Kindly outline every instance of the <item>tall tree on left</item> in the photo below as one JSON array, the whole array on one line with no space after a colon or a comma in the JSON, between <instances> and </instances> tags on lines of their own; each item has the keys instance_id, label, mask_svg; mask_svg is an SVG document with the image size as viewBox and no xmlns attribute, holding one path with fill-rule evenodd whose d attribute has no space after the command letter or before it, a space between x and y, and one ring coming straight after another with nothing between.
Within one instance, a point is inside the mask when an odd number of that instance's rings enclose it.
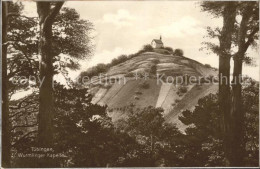
<instances>
[{"instance_id":1,"label":"tall tree on left","mask_svg":"<svg viewBox=\"0 0 260 169\"><path fill-rule=\"evenodd\" d=\"M2 51L2 167L7 168L5 167L10 167L11 152L10 151L11 147L10 136L10 131L9 112L9 105L8 90L9 90L8 86L7 67L7 39L8 19L8 8L9 2L2 2Z\"/></svg>"},{"instance_id":2,"label":"tall tree on left","mask_svg":"<svg viewBox=\"0 0 260 169\"><path fill-rule=\"evenodd\" d=\"M43 82L40 87L39 98L39 114L38 121L39 119L38 134L38 140L39 146L48 147L52 145L53 139L52 133L53 107L53 76L54 72L53 65L53 58L54 56L52 48L52 28L55 18L59 12L64 2L42 2L37 2L37 9L39 20L40 33L39 38L39 54L41 58L40 61L40 68L39 66L40 73L40 77Z\"/></svg>"}]
</instances>

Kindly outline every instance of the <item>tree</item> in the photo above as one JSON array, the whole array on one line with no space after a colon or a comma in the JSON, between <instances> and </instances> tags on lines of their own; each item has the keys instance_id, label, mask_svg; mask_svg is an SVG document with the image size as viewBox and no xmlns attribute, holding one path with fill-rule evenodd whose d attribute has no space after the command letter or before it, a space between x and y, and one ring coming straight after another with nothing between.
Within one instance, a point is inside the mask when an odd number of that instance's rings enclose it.
<instances>
[{"instance_id":1,"label":"tree","mask_svg":"<svg viewBox=\"0 0 260 169\"><path fill-rule=\"evenodd\" d=\"M225 159L223 141L222 132L221 126L219 122L223 114L220 114L219 111L218 94L210 94L202 98L198 102L198 104L193 111L186 110L182 112L182 116L179 117L181 122L188 126L185 131L186 134L183 139L183 154L185 163L184 166L206 166L204 167L225 166ZM242 145L244 156L242 160L244 166L259 166L259 108L258 110L259 103L259 83L258 83L251 79L243 79L247 85L243 88L242 93L243 96L242 101L245 113L244 120L241 125L246 127L243 131L242 138Z\"/></svg>"},{"instance_id":2,"label":"tree","mask_svg":"<svg viewBox=\"0 0 260 169\"><path fill-rule=\"evenodd\" d=\"M240 23L238 23L235 39L237 40L236 45L238 47L238 51L234 54L233 58L234 62L233 74L232 87L232 100L231 111L230 113L232 118L230 122L232 126L232 132L234 135L233 140L233 144L229 145L232 147L232 154L234 154L233 158L232 163L236 165L242 165L243 159L244 150L242 146L243 138L243 133L240 131L244 131L243 120L245 117L245 113L243 109L242 90L242 66L246 59L246 52L249 47L253 44L258 37L259 25L259 2L241 2L239 5L239 14L242 18Z\"/></svg>"},{"instance_id":3,"label":"tree","mask_svg":"<svg viewBox=\"0 0 260 169\"><path fill-rule=\"evenodd\" d=\"M67 79L68 68L74 70L79 68L79 64L80 60L84 59L90 56L93 47L90 42L91 38L89 34L93 27L92 23L86 20L80 19L79 15L75 9L64 7L58 15L57 15L53 24L53 32L52 41L54 73L57 74L61 74ZM8 76L9 80L14 80L18 76L27 76L25 77L34 76L38 76L39 70L38 45L39 31L37 26L38 22L38 17L27 17L23 15L16 16L15 14L10 17L10 25L7 38L9 46L8 51L8 56L7 60L8 64ZM11 90L10 92L15 92L16 89L26 88L24 87L29 85L28 84L21 86L10 84ZM12 4L12 8L19 8L16 10L22 11L22 5L16 3ZM38 85L33 87L38 87ZM77 31L73 30L77 29Z\"/></svg>"},{"instance_id":4,"label":"tree","mask_svg":"<svg viewBox=\"0 0 260 169\"><path fill-rule=\"evenodd\" d=\"M225 153L228 160L226 165L237 166L241 166L243 153L241 148L242 128L243 111L241 101L241 87L242 65L243 61L248 61L248 58L244 56L247 49L254 41L257 37L256 35L259 29L258 18L258 3L252 2L232 2L228 3L222 2L202 2L202 10L211 12L214 16L218 17L223 16L223 25L222 30L219 28L214 29L208 28L209 37L213 38L217 37L219 39L220 45L215 45L211 43L207 43L209 47L213 50L213 52L219 55L219 77L220 81L219 86L219 97L220 111L224 114L222 122L225 141L224 141L226 149ZM230 74L229 76L230 68L230 59L233 55L234 65L232 89L232 96L230 93ZM231 44L238 48L238 52L235 53L232 51ZM241 21L234 22L237 15L242 17ZM225 12L225 7L230 6Z\"/></svg>"},{"instance_id":5,"label":"tree","mask_svg":"<svg viewBox=\"0 0 260 169\"><path fill-rule=\"evenodd\" d=\"M162 114L163 110L160 108L155 108L150 106L139 110L132 108L126 111L127 115L128 115L127 119L118 122L117 127L127 133L137 141L141 146L137 151L139 161L134 161L138 164L132 164L131 166L139 167L142 166L150 167L155 166L179 166L182 164L181 155L181 143L182 135L179 131L175 125L169 124L165 124L165 120Z\"/></svg>"},{"instance_id":6,"label":"tree","mask_svg":"<svg viewBox=\"0 0 260 169\"><path fill-rule=\"evenodd\" d=\"M150 52L154 51L153 47L149 44L145 45L144 45L142 50L145 52Z\"/></svg>"},{"instance_id":7,"label":"tree","mask_svg":"<svg viewBox=\"0 0 260 169\"><path fill-rule=\"evenodd\" d=\"M179 56L183 56L184 54L183 50L181 49L175 49L174 54L175 55Z\"/></svg>"},{"instance_id":8,"label":"tree","mask_svg":"<svg viewBox=\"0 0 260 169\"><path fill-rule=\"evenodd\" d=\"M194 111L187 110L182 112L182 116L179 117L181 122L189 127L185 130L186 135L184 139L184 145L185 149L184 154L184 161L188 162L184 166L196 166L200 167L205 166L221 166L225 165L223 151L223 141L221 131L221 127L219 121L221 118L221 114L219 114L218 97L219 96L211 94L206 96L198 101L198 105L195 107Z\"/></svg>"},{"instance_id":9,"label":"tree","mask_svg":"<svg viewBox=\"0 0 260 169\"><path fill-rule=\"evenodd\" d=\"M171 53L173 53L173 49L170 47L165 47L163 48Z\"/></svg>"},{"instance_id":10,"label":"tree","mask_svg":"<svg viewBox=\"0 0 260 169\"><path fill-rule=\"evenodd\" d=\"M52 128L53 110L53 61L52 38L52 27L54 20L56 16L59 12L64 2L58 2L54 3L54 8L51 2L37 2L37 10L39 17L40 36L39 37L39 52L41 56L40 68L39 69L40 74L40 78L44 80L40 88L39 97L39 130L38 139L39 145L44 147L47 146L51 146L53 142Z\"/></svg>"},{"instance_id":11,"label":"tree","mask_svg":"<svg viewBox=\"0 0 260 169\"><path fill-rule=\"evenodd\" d=\"M234 165L232 161L233 157L232 150L229 146L232 144L233 132L231 129L231 125L230 120L231 122L230 107L231 100L230 91L230 63L231 55L232 35L235 29L235 22L237 6L237 2L202 2L201 4L202 10L210 13L217 17L223 17L223 24L222 29L216 29L216 33L209 28L209 35L212 37L218 37L219 45L216 45L211 43L207 43L211 50L219 56L219 110L223 115L221 120L223 133L224 136L225 154L227 158L227 166Z\"/></svg>"},{"instance_id":12,"label":"tree","mask_svg":"<svg viewBox=\"0 0 260 169\"><path fill-rule=\"evenodd\" d=\"M9 113L9 100L8 93L9 89L8 85L7 68L7 39L8 19L8 3L10 2L2 2L2 17L3 21L2 34L2 80L2 107L2 155L2 161L3 167L10 167L10 160L11 156L10 147L11 142L10 141L10 132Z\"/></svg>"}]
</instances>

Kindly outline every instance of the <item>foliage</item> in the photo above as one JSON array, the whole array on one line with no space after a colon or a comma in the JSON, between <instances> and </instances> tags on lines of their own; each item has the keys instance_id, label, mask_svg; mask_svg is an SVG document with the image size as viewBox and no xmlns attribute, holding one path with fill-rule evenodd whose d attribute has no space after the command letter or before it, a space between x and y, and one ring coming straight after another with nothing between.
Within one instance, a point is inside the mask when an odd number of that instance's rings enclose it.
<instances>
[{"instance_id":1,"label":"foliage","mask_svg":"<svg viewBox=\"0 0 260 169\"><path fill-rule=\"evenodd\" d=\"M207 68L211 68L211 65L209 64L205 64L206 69Z\"/></svg>"},{"instance_id":2,"label":"foliage","mask_svg":"<svg viewBox=\"0 0 260 169\"><path fill-rule=\"evenodd\" d=\"M224 166L224 160L222 134L220 128L220 117L218 103L218 95L211 94L199 100L197 105L194 111L184 111L179 119L188 127L183 135L174 125L165 123L162 109L150 107L139 109L134 106L120 108L120 111L125 111L127 117L118 121L114 125L106 112L106 107L91 104L91 96L86 89L77 89L75 88L67 89L58 84L55 88L55 112L54 116L55 136L55 152L60 152L66 154L69 158L62 159L57 161L59 167L60 163L65 167L97 167L116 166L120 167L169 166ZM15 128L12 133L12 138L13 152L27 152L32 145L36 145L35 141L37 130L38 94L36 93L21 100L11 102L11 108L12 128ZM258 151L259 149L258 138L259 130L259 112L258 108L259 104L259 84L250 80L243 90L243 103L245 111L245 129L246 133L244 138L245 160L245 165L250 166L257 166L259 157ZM13 163L16 166L32 167L34 163L31 159L26 159L20 160L13 157Z\"/></svg>"},{"instance_id":3,"label":"foliage","mask_svg":"<svg viewBox=\"0 0 260 169\"><path fill-rule=\"evenodd\" d=\"M140 83L139 82L139 87L145 89L147 89L151 86L149 84L146 80L144 81Z\"/></svg>"},{"instance_id":4,"label":"foliage","mask_svg":"<svg viewBox=\"0 0 260 169\"><path fill-rule=\"evenodd\" d=\"M221 116L219 110L218 95L211 94L199 100L197 105L194 111L183 111L181 116L179 118L182 123L189 126L186 130L185 143L184 161L186 166L225 166L225 161L223 144L223 140L220 123ZM243 129L244 135L244 140L243 147L245 152L244 165L247 166L257 166L259 157L259 145L258 141L259 131L259 89L257 85L254 81L250 81L248 85L243 90L243 106L245 114L244 115L245 117Z\"/></svg>"},{"instance_id":5,"label":"foliage","mask_svg":"<svg viewBox=\"0 0 260 169\"><path fill-rule=\"evenodd\" d=\"M156 65L152 65L150 69L150 73L156 75L157 71L157 66Z\"/></svg>"},{"instance_id":6,"label":"foliage","mask_svg":"<svg viewBox=\"0 0 260 169\"><path fill-rule=\"evenodd\" d=\"M133 162L131 166L137 166L141 167L148 166L150 167L155 166L178 166L182 163L181 156L181 146L179 146L181 141L182 135L178 130L175 125L170 124L166 124L164 119L162 115L163 111L161 108L148 107L138 110L132 110L128 112L128 118L124 120L119 121L117 125L120 129L128 133L132 137L136 139L140 146L136 153L138 156L138 161L137 159Z\"/></svg>"},{"instance_id":7,"label":"foliage","mask_svg":"<svg viewBox=\"0 0 260 169\"><path fill-rule=\"evenodd\" d=\"M82 73L78 76L81 78L83 78L85 76L90 78L94 76L97 76L101 74L106 72L108 70L108 66L105 64L99 63L101 64L97 64L96 66L89 68L87 71L81 72Z\"/></svg>"},{"instance_id":8,"label":"foliage","mask_svg":"<svg viewBox=\"0 0 260 169\"><path fill-rule=\"evenodd\" d=\"M165 47L163 48L171 53L173 53L173 48L169 47Z\"/></svg>"},{"instance_id":9,"label":"foliage","mask_svg":"<svg viewBox=\"0 0 260 169\"><path fill-rule=\"evenodd\" d=\"M55 73L61 73L66 76L67 72L67 68L72 69L79 69L79 60L89 57L92 51L93 46L91 44L91 40L90 33L94 26L89 21L80 19L78 14L74 9L64 7L55 19L55 22L53 26L53 58L54 68ZM15 15L10 17L10 24L8 32L8 68L9 72L8 77L11 78L15 76L22 76L37 75L39 66L38 49L38 45L39 31L37 27L38 23L38 18L31 17L27 17L21 14L23 7L20 3L11 3L11 10L21 15Z\"/></svg>"},{"instance_id":10,"label":"foliage","mask_svg":"<svg viewBox=\"0 0 260 169\"><path fill-rule=\"evenodd\" d=\"M186 86L180 86L178 89L178 91L182 93L186 93L188 89L187 88Z\"/></svg>"},{"instance_id":11,"label":"foliage","mask_svg":"<svg viewBox=\"0 0 260 169\"><path fill-rule=\"evenodd\" d=\"M117 58L112 59L110 67L111 66L113 66L124 62L128 59L127 56L128 55L122 55Z\"/></svg>"},{"instance_id":12,"label":"foliage","mask_svg":"<svg viewBox=\"0 0 260 169\"><path fill-rule=\"evenodd\" d=\"M56 141L58 150L62 151L67 154L68 154L71 160L69 166L78 167L104 167L108 165L115 166L119 157L128 151L129 147L134 141L126 135L114 130L112 122L106 113L106 107L90 104L91 97L86 94L88 89L77 90L79 89L68 89L57 93L57 107L56 111L58 112L55 117L56 131ZM125 141L129 141L127 146ZM122 148L120 143L124 143Z\"/></svg>"},{"instance_id":13,"label":"foliage","mask_svg":"<svg viewBox=\"0 0 260 169\"><path fill-rule=\"evenodd\" d=\"M55 85L55 111L53 123L54 125L54 148L56 153L61 153L66 154L67 158L58 159L57 166L63 165L63 167L94 167L104 167L109 165L114 166L118 165L119 158L127 158L126 154L130 152L131 147L136 145L135 140L129 137L129 136L114 129L111 119L106 115L106 107L91 104L91 95L89 95L87 89L77 89L75 88L67 89L60 85ZM21 101L12 102L12 117L17 119L12 119L14 131L12 135L13 148L13 152L30 152L30 146L37 146L36 142L37 130L37 118L39 102L38 99L38 93L31 95ZM20 160L22 159L13 158L13 165L21 167L37 167L32 158Z\"/></svg>"},{"instance_id":14,"label":"foliage","mask_svg":"<svg viewBox=\"0 0 260 169\"><path fill-rule=\"evenodd\" d=\"M83 78L81 77L88 76L90 78L94 76L99 76L101 73L105 73L110 68L114 66L122 63L128 60L138 56L142 53L146 52L153 51L153 50L152 46L148 44L149 45L144 45L142 49L137 52L138 53L127 55L120 55L119 57L112 59L111 63L106 64L102 64L102 67L105 69L100 69L100 65L101 66L99 63L97 66L92 67L85 71L81 72L78 78ZM133 74L131 73L126 75L128 76L126 77L133 77Z\"/></svg>"},{"instance_id":15,"label":"foliage","mask_svg":"<svg viewBox=\"0 0 260 169\"><path fill-rule=\"evenodd\" d=\"M175 55L179 56L183 56L184 54L183 50L181 49L175 49L174 54Z\"/></svg>"},{"instance_id":16,"label":"foliage","mask_svg":"<svg viewBox=\"0 0 260 169\"><path fill-rule=\"evenodd\" d=\"M153 52L154 49L153 48L150 44L146 44L148 45L144 45L142 50L144 51L142 52Z\"/></svg>"}]
</instances>

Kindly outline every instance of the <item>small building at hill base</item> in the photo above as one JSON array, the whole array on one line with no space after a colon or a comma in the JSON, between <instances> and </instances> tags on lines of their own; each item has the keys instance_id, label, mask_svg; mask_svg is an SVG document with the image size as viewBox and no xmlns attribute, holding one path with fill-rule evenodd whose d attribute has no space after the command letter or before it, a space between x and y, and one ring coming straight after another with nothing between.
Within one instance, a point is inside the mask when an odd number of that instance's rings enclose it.
<instances>
[{"instance_id":1,"label":"small building at hill base","mask_svg":"<svg viewBox=\"0 0 260 169\"><path fill-rule=\"evenodd\" d=\"M153 39L151 43L151 46L154 48L158 48L156 49L164 47L161 36L160 35L160 39Z\"/></svg>"}]
</instances>

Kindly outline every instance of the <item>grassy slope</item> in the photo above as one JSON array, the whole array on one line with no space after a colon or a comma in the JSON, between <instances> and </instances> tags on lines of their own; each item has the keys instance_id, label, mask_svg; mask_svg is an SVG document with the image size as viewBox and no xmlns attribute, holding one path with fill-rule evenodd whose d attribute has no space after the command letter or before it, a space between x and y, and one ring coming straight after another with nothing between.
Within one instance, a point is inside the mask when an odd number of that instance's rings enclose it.
<instances>
[{"instance_id":1,"label":"grassy slope","mask_svg":"<svg viewBox=\"0 0 260 169\"><path fill-rule=\"evenodd\" d=\"M105 95L107 91L108 90L104 88L100 88L94 96L92 100L92 103L95 104L99 102Z\"/></svg>"},{"instance_id":2,"label":"grassy slope","mask_svg":"<svg viewBox=\"0 0 260 169\"><path fill-rule=\"evenodd\" d=\"M211 93L216 93L218 88L218 86L216 85L209 85L205 84L207 85L197 86L197 85L192 88L169 113L165 115L166 122L176 123L180 129L186 127L178 120L178 116L180 115L182 111L187 109L189 110L193 109L198 102L199 99Z\"/></svg>"},{"instance_id":3,"label":"grassy slope","mask_svg":"<svg viewBox=\"0 0 260 169\"><path fill-rule=\"evenodd\" d=\"M167 83L163 83L161 86L161 87L158 99L157 100L156 107L162 107L162 105L164 102L169 93L170 89L171 89L172 85Z\"/></svg>"},{"instance_id":4,"label":"grassy slope","mask_svg":"<svg viewBox=\"0 0 260 169\"><path fill-rule=\"evenodd\" d=\"M182 96L178 96L176 93L178 89L173 85L157 85L157 79L152 79L148 80L149 85L149 89L145 89L139 88L139 84L143 81L142 79L136 80L133 78L128 78L127 84L113 84L108 90L104 89L95 90L96 94L93 100L99 104L103 105L107 104L111 108L121 108L130 104L133 103L138 107L152 106L157 107L161 106L165 111L165 115L167 122L172 122L176 123L181 127L180 123L178 120L178 116L181 111L185 109L192 109L197 103L198 99L212 92L214 93L218 90L216 86L201 86L201 90L197 85L189 89L187 93ZM157 73L164 73L165 75L176 76L181 76L186 74L196 76L202 76L217 75L217 71L211 68L207 68L202 64L189 58L177 56L159 54L152 52L146 52L125 62L112 67L107 71L108 76L121 76L130 72L134 72L138 71L139 75L150 71L151 66L155 64L154 60L159 60L157 67ZM112 115L118 119L121 114L117 112ZM136 94L136 90L142 93L143 94ZM176 98L181 102L175 103Z\"/></svg>"}]
</instances>

